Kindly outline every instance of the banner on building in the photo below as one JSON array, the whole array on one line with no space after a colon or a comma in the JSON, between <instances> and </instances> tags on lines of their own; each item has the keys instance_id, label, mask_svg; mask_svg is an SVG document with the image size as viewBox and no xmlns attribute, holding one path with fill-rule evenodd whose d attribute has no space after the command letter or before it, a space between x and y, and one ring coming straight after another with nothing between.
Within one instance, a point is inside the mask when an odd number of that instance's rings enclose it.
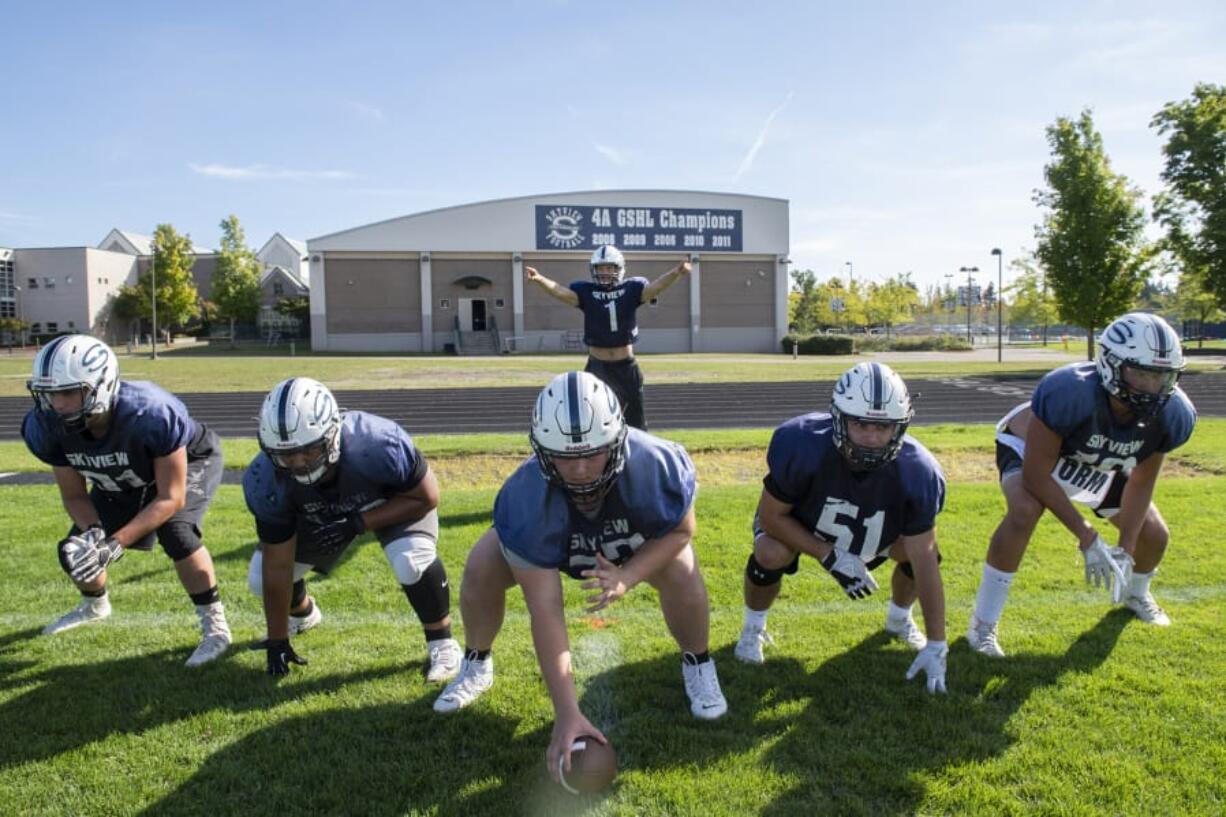
<instances>
[{"instance_id":1,"label":"banner on building","mask_svg":"<svg viewBox=\"0 0 1226 817\"><path fill-rule=\"evenodd\" d=\"M743 223L742 210L688 208L581 205L536 205L536 248L540 250L590 250L608 243L627 251L662 252L741 252Z\"/></svg>"}]
</instances>

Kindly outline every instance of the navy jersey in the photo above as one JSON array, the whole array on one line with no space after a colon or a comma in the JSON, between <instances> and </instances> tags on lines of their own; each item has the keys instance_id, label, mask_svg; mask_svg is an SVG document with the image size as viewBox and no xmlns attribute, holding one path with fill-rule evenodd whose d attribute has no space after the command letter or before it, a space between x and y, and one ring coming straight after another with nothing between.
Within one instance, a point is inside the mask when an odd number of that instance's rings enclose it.
<instances>
[{"instance_id":1,"label":"navy jersey","mask_svg":"<svg viewBox=\"0 0 1226 817\"><path fill-rule=\"evenodd\" d=\"M559 569L578 579L581 571L596 567L596 553L616 564L623 564L645 542L668 534L684 520L695 498L697 487L694 465L683 447L631 427L627 433L624 469L592 519L573 506L564 490L547 482L534 456L524 461L500 489L494 505L494 525L504 548L528 563L542 568Z\"/></svg>"},{"instance_id":2,"label":"navy jersey","mask_svg":"<svg viewBox=\"0 0 1226 817\"><path fill-rule=\"evenodd\" d=\"M105 437L96 439L86 433L64 433L51 426L38 410L32 408L23 419L22 435L30 451L43 462L53 466L70 466L92 483L96 489L117 494L138 494L155 482L154 460L186 446L188 461L205 459L220 449L216 435L190 416L186 407L178 398L152 382L120 381Z\"/></svg>"},{"instance_id":3,"label":"navy jersey","mask_svg":"<svg viewBox=\"0 0 1226 817\"><path fill-rule=\"evenodd\" d=\"M348 411L342 418L340 455L334 477L325 485L304 485L290 475L275 468L268 456L262 452L255 457L244 474L243 486L246 503L256 520L257 531L261 542L282 543L297 533L299 523L317 525L396 494L412 491L426 475L427 463L405 431L393 421L360 411Z\"/></svg>"},{"instance_id":4,"label":"navy jersey","mask_svg":"<svg viewBox=\"0 0 1226 817\"><path fill-rule=\"evenodd\" d=\"M899 536L915 536L933 528L945 498L945 478L938 463L928 450L910 435L906 435L897 458L882 467L863 472L854 471L833 443L833 420L829 414L814 412L786 421L774 431L767 455L769 473L764 480L765 489L779 501L792 506L791 515L821 539L868 562L889 549Z\"/></svg>"},{"instance_id":5,"label":"navy jersey","mask_svg":"<svg viewBox=\"0 0 1226 817\"><path fill-rule=\"evenodd\" d=\"M1037 385L1030 404L1035 416L1062 438L1060 453L1063 460L1056 469L1096 470L1101 473L1123 470L1127 474L1137 464L1155 452L1169 452L1185 443L1192 433L1196 419L1195 409L1183 391L1177 387L1156 418L1142 425L1132 421L1126 425L1117 423L1110 409L1108 396L1093 361L1066 365L1049 373Z\"/></svg>"},{"instance_id":6,"label":"navy jersey","mask_svg":"<svg viewBox=\"0 0 1226 817\"><path fill-rule=\"evenodd\" d=\"M640 276L624 280L614 288L606 289L591 281L575 281L570 284L570 288L579 297L579 308L584 312L584 343L589 346L604 347L617 347L631 345L638 336L636 312L641 303L642 293L649 282Z\"/></svg>"}]
</instances>

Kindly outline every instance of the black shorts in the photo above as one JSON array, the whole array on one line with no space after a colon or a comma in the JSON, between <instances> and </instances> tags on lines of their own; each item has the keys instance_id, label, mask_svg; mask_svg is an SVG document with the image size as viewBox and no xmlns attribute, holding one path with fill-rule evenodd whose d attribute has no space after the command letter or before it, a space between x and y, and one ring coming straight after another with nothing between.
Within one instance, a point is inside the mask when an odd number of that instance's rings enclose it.
<instances>
[{"instance_id":1,"label":"black shorts","mask_svg":"<svg viewBox=\"0 0 1226 817\"><path fill-rule=\"evenodd\" d=\"M1112 481L1102 501L1096 505L1087 505L1099 518L1109 519L1118 513L1121 503L1123 490L1128 478L1122 471L1116 471L1112 476ZM996 460L999 476L1002 481L1009 474L1016 472L1020 473L1023 465L1023 457L1011 447L1002 443L998 440L996 444Z\"/></svg>"},{"instance_id":2,"label":"black shorts","mask_svg":"<svg viewBox=\"0 0 1226 817\"><path fill-rule=\"evenodd\" d=\"M594 375L610 386L621 403L625 420L628 425L646 431L647 427L644 414L643 395L643 377L636 359L632 357L613 362L605 361L589 356L584 370Z\"/></svg>"},{"instance_id":3,"label":"black shorts","mask_svg":"<svg viewBox=\"0 0 1226 817\"><path fill-rule=\"evenodd\" d=\"M221 451L219 445L210 456L188 462L186 478L186 499L184 507L157 529L129 545L128 549L152 551L155 536L165 553L176 562L188 557L202 546L202 520L221 481L224 467ZM110 535L128 523L157 496L156 485L151 483L142 490L130 492L100 491L96 485L90 492L90 497L105 531ZM81 532L74 524L68 535Z\"/></svg>"}]
</instances>

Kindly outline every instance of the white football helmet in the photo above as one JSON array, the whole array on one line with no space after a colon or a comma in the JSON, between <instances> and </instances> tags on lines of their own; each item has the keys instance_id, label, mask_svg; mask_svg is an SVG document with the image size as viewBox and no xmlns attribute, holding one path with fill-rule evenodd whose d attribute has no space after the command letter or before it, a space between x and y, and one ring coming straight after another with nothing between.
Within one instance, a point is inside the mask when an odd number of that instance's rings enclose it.
<instances>
[{"instance_id":1,"label":"white football helmet","mask_svg":"<svg viewBox=\"0 0 1226 817\"><path fill-rule=\"evenodd\" d=\"M52 427L65 432L79 433L84 430L89 417L109 411L113 404L118 388L118 364L116 356L107 344L93 336L77 334L58 337L41 349L34 358L32 374L27 386L41 415L51 422ZM57 413L52 405L51 393L82 389L82 405L80 410L65 414Z\"/></svg>"},{"instance_id":2,"label":"white football helmet","mask_svg":"<svg viewBox=\"0 0 1226 817\"><path fill-rule=\"evenodd\" d=\"M258 432L260 447L278 469L288 472L294 479L304 484L315 484L339 460L341 449L341 414L331 391L316 380L304 376L284 380L273 388L266 397L260 412ZM294 464L292 455L308 453L305 463Z\"/></svg>"},{"instance_id":3,"label":"white football helmet","mask_svg":"<svg viewBox=\"0 0 1226 817\"><path fill-rule=\"evenodd\" d=\"M908 391L901 377L884 363L858 363L842 375L836 383L832 395L831 409L835 445L853 467L859 470L870 470L892 462L901 448L903 439L914 413ZM888 444L879 448L854 444L848 431L848 422L851 417L868 422L892 424L893 428Z\"/></svg>"},{"instance_id":4,"label":"white football helmet","mask_svg":"<svg viewBox=\"0 0 1226 817\"><path fill-rule=\"evenodd\" d=\"M535 404L530 435L530 440L541 470L549 482L567 491L573 499L589 502L602 498L612 486L625 464L624 454L627 431L619 401L610 387L592 374L585 372L570 372L556 376L541 392ZM579 484L566 482L555 465L555 459L589 457L602 451L609 451L608 461L600 477L590 482Z\"/></svg>"},{"instance_id":5,"label":"white football helmet","mask_svg":"<svg viewBox=\"0 0 1226 817\"><path fill-rule=\"evenodd\" d=\"M1156 415L1166 403L1177 384L1184 362L1180 340L1172 327L1159 316L1135 311L1116 319L1102 334L1096 359L1097 369L1103 386L1109 393L1128 405L1138 417L1147 418ZM1160 376L1156 380L1160 385L1156 391L1145 391L1130 386L1125 380L1125 369L1133 369Z\"/></svg>"},{"instance_id":6,"label":"white football helmet","mask_svg":"<svg viewBox=\"0 0 1226 817\"><path fill-rule=\"evenodd\" d=\"M614 287L622 281L625 270L625 263L623 255L614 245L602 245L593 252L589 266L591 276L594 282L603 287L608 288ZM617 271L613 274L606 272L598 273L597 268L603 266L613 266Z\"/></svg>"}]
</instances>

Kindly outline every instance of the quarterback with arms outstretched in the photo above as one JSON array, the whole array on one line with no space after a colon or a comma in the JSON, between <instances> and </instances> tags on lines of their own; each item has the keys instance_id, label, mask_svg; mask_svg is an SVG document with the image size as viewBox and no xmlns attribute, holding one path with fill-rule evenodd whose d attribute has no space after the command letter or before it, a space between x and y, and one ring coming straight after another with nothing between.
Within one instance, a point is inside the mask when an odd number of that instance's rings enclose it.
<instances>
[{"instance_id":1,"label":"quarterback with arms outstretched","mask_svg":"<svg viewBox=\"0 0 1226 817\"><path fill-rule=\"evenodd\" d=\"M556 299L583 310L584 318L584 342L589 348L589 358L585 369L610 385L621 403L625 420L629 425L642 430L647 429L643 405L643 376L633 354L633 344L638 334L636 313L639 306L650 302L692 269L689 261L682 261L653 282L641 277L624 279L625 263L622 253L610 244L595 249L589 264L592 281L573 281L567 289L530 267L525 268L526 277Z\"/></svg>"},{"instance_id":2,"label":"quarterback with arms outstretched","mask_svg":"<svg viewBox=\"0 0 1226 817\"><path fill-rule=\"evenodd\" d=\"M443 681L455 675L460 663L459 644L451 637L447 575L437 552L439 488L432 471L405 431L393 421L359 411L341 412L330 390L312 378L298 377L282 381L267 396L260 412L259 441L262 450L247 468L243 483L246 502L255 519L260 545L249 566L248 583L252 592L263 599L267 628L267 671L273 676L288 674L291 663L306 663L291 648L289 637L314 627L323 619L318 605L307 593L305 575L312 569L327 574L348 546L367 530L375 532L386 558L424 629L429 659L426 680Z\"/></svg>"},{"instance_id":3,"label":"quarterback with arms outstretched","mask_svg":"<svg viewBox=\"0 0 1226 817\"><path fill-rule=\"evenodd\" d=\"M1176 384L1184 363L1179 338L1160 316L1132 312L1114 321L1102 334L1096 361L1064 366L1044 376L1029 402L1016 407L997 424L997 462L1007 510L990 543L967 637L973 649L993 657L1004 656L996 631L1010 588L1032 534L1043 512L1049 509L1076 539L1084 559L1086 581L1104 586L1142 621L1166 627L1171 621L1150 593L1149 584L1166 548L1170 532L1151 499L1165 455L1188 440L1197 418L1192 404ZM1083 504L1119 529L1118 547L1110 548L1072 503Z\"/></svg>"},{"instance_id":4,"label":"quarterback with arms outstretched","mask_svg":"<svg viewBox=\"0 0 1226 817\"><path fill-rule=\"evenodd\" d=\"M843 374L834 387L830 413L811 413L788 420L774 432L767 454L768 471L754 523L754 547L747 564L744 583L745 609L743 629L734 653L738 659L751 664L763 664L763 645L773 643L765 628L768 610L780 592L783 575L797 573L801 554L816 558L851 599L865 598L878 587L870 571L890 558L895 561L885 629L919 652L906 675L909 680L923 671L929 693L945 692L946 655L945 603L934 524L945 500L945 479L937 462L923 446L906 433L914 411L903 379L882 363L860 363ZM910 611L918 595L928 636L918 630Z\"/></svg>"},{"instance_id":5,"label":"quarterback with arms outstretched","mask_svg":"<svg viewBox=\"0 0 1226 817\"><path fill-rule=\"evenodd\" d=\"M232 641L219 595L211 555L203 545L201 523L223 474L222 453L217 435L192 418L180 400L152 383L120 381L116 356L105 343L86 334L57 337L36 355L29 387L36 404L23 420L22 435L31 452L51 466L73 528L58 547L60 563L83 595L79 606L43 629L48 635L110 617L107 568L130 550L152 550L155 535L195 605L204 638L186 662L192 667L221 657Z\"/></svg>"},{"instance_id":6,"label":"quarterback with arms outstretched","mask_svg":"<svg viewBox=\"0 0 1226 817\"><path fill-rule=\"evenodd\" d=\"M585 734L606 741L578 708L563 606L562 573L587 582L589 613L604 609L644 581L656 589L667 625L682 650L682 673L692 715L706 720L721 717L727 708L708 649L709 601L692 542L696 526L693 508L696 486L693 464L682 447L625 425L615 396L606 384L587 372L572 372L555 377L538 396L529 437L535 452L503 485L495 502L493 527L476 543L468 558L460 592L467 647L460 674L435 702L435 710L447 713L468 705L493 685L492 645L504 619L506 591L515 584L521 586L529 612L536 654L554 705L556 719L547 755L550 772L557 779L560 764L569 771L571 745Z\"/></svg>"}]
</instances>

